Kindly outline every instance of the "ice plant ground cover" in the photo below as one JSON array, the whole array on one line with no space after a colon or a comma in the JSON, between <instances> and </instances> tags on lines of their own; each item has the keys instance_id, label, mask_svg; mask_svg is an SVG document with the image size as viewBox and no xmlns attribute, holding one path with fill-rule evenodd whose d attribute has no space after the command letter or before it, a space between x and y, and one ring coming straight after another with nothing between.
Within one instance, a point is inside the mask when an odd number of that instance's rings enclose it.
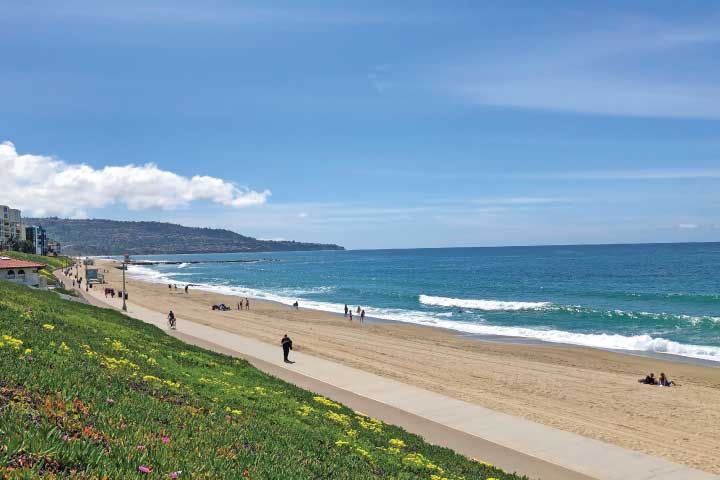
<instances>
[{"instance_id":1,"label":"ice plant ground cover","mask_svg":"<svg viewBox=\"0 0 720 480\"><path fill-rule=\"evenodd\" d=\"M428 480L489 479L507 480L521 478L443 448L431 445L397 427L366 417L337 403L264 374L246 362L191 346L164 334L161 330L110 310L64 301L55 295L0 281L0 478L24 478L126 479L130 478L259 479L424 479Z\"/></svg>"}]
</instances>

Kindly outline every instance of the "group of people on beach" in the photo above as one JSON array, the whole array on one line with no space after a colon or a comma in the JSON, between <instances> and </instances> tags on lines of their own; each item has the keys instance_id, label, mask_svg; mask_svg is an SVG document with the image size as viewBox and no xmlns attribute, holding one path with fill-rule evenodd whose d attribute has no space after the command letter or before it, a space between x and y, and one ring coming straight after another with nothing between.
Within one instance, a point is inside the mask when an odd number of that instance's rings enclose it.
<instances>
[{"instance_id":1,"label":"group of people on beach","mask_svg":"<svg viewBox=\"0 0 720 480\"><path fill-rule=\"evenodd\" d=\"M360 319L360 323L364 323L365 314L365 310L363 309L359 306L357 306L356 310L356 314ZM353 320L353 313L352 309L349 308L347 304L345 304L344 309L345 313L343 315L351 321Z\"/></svg>"},{"instance_id":2,"label":"group of people on beach","mask_svg":"<svg viewBox=\"0 0 720 480\"><path fill-rule=\"evenodd\" d=\"M177 290L177 284L168 284L168 289L172 289ZM189 284L184 286L184 293L189 293Z\"/></svg>"},{"instance_id":3,"label":"group of people on beach","mask_svg":"<svg viewBox=\"0 0 720 480\"><path fill-rule=\"evenodd\" d=\"M249 300L248 298L244 298L244 303L242 298L237 304L237 309L238 311L243 310L243 308L247 310L250 310L250 305Z\"/></svg>"},{"instance_id":4,"label":"group of people on beach","mask_svg":"<svg viewBox=\"0 0 720 480\"><path fill-rule=\"evenodd\" d=\"M649 373L646 377L638 380L639 383L649 385L655 385L659 386L668 387L675 385L677 385L674 381L670 381L666 376L664 372L661 372L660 377L656 378L653 373Z\"/></svg>"}]
</instances>

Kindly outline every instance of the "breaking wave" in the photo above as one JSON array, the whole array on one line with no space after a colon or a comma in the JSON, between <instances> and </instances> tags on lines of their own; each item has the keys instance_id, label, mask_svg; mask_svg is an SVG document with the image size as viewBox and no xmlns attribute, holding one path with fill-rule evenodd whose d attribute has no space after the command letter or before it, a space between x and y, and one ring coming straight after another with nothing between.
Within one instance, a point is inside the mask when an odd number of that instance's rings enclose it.
<instances>
[{"instance_id":1,"label":"breaking wave","mask_svg":"<svg viewBox=\"0 0 720 480\"><path fill-rule=\"evenodd\" d=\"M419 300L421 304L427 305L449 307L456 307L488 311L503 311L534 310L543 309L550 306L551 302L530 302L489 300L479 299L463 299L423 295L419 295Z\"/></svg>"}]
</instances>

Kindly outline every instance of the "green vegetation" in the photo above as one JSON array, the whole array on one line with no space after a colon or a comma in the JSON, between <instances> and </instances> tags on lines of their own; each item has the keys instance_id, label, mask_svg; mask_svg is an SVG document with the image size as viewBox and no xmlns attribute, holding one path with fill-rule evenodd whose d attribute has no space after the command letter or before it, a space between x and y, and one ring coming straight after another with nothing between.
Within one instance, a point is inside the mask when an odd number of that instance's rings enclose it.
<instances>
[{"instance_id":1,"label":"green vegetation","mask_svg":"<svg viewBox=\"0 0 720 480\"><path fill-rule=\"evenodd\" d=\"M25 222L42 225L49 236L59 241L63 246L63 252L73 255L120 255L125 253L134 254L213 253L321 250L343 250L339 245L282 241L260 240L223 229L197 228L159 222L136 222L95 219L80 220L52 218L25 219Z\"/></svg>"},{"instance_id":2,"label":"green vegetation","mask_svg":"<svg viewBox=\"0 0 720 480\"><path fill-rule=\"evenodd\" d=\"M53 257L49 256L43 256L13 251L0 251L0 256L5 256L17 259L45 264L47 267L40 270L39 274L45 277L48 285L53 285L57 284L57 280L53 275L52 271L66 266L71 264L72 260L64 256Z\"/></svg>"},{"instance_id":3,"label":"green vegetation","mask_svg":"<svg viewBox=\"0 0 720 480\"><path fill-rule=\"evenodd\" d=\"M130 478L257 479L418 479L433 480L486 479L519 480L486 464L428 444L401 429L370 418L260 372L246 362L187 345L165 334L159 329L115 312L59 299L51 294L0 280L0 476L22 478L126 479Z\"/></svg>"}]
</instances>

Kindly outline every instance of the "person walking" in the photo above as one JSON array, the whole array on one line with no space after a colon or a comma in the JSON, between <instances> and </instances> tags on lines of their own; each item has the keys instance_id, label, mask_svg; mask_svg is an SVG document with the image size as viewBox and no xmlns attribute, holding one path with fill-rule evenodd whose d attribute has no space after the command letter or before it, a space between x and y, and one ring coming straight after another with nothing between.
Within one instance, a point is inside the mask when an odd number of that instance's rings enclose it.
<instances>
[{"instance_id":1,"label":"person walking","mask_svg":"<svg viewBox=\"0 0 720 480\"><path fill-rule=\"evenodd\" d=\"M348 313L349 309L347 304L345 304L344 311L345 312L344 315L346 318L348 315Z\"/></svg>"},{"instance_id":2,"label":"person walking","mask_svg":"<svg viewBox=\"0 0 720 480\"><path fill-rule=\"evenodd\" d=\"M293 363L288 358L290 350L292 350L292 341L288 336L286 333L281 340L281 345L283 350L284 362L287 363Z\"/></svg>"},{"instance_id":3,"label":"person walking","mask_svg":"<svg viewBox=\"0 0 720 480\"><path fill-rule=\"evenodd\" d=\"M184 291L187 295L189 292L189 285L186 285L184 288Z\"/></svg>"},{"instance_id":4,"label":"person walking","mask_svg":"<svg viewBox=\"0 0 720 480\"><path fill-rule=\"evenodd\" d=\"M353 316L352 311L351 309L348 313L349 317L349 319L352 323Z\"/></svg>"},{"instance_id":5,"label":"person walking","mask_svg":"<svg viewBox=\"0 0 720 480\"><path fill-rule=\"evenodd\" d=\"M249 299L247 298L245 298L245 308L246 310L250 310L250 306Z\"/></svg>"},{"instance_id":6,"label":"person walking","mask_svg":"<svg viewBox=\"0 0 720 480\"><path fill-rule=\"evenodd\" d=\"M174 329L176 328L176 319L173 311L171 309L170 311L167 318L168 318L168 322L169 328Z\"/></svg>"},{"instance_id":7,"label":"person walking","mask_svg":"<svg viewBox=\"0 0 720 480\"><path fill-rule=\"evenodd\" d=\"M365 310L363 309L362 308L360 315L360 323L364 323L365 314Z\"/></svg>"}]
</instances>

